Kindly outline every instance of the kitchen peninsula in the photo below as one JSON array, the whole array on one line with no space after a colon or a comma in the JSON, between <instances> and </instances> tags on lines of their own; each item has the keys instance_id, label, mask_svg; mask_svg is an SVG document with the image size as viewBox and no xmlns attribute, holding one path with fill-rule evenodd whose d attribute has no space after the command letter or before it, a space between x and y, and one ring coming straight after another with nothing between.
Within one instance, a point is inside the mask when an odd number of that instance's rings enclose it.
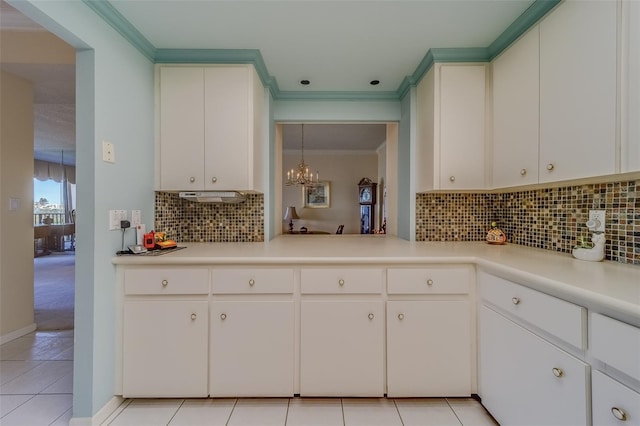
<instances>
[{"instance_id":1,"label":"kitchen peninsula","mask_svg":"<svg viewBox=\"0 0 640 426\"><path fill-rule=\"evenodd\" d=\"M626 412L637 410L640 387L640 267L610 262L584 262L567 255L511 244L495 246L479 242L410 242L389 236L281 236L265 243L185 243L186 249L160 257L115 257L117 270L117 364L116 394L127 397L332 396L458 396L478 394L498 422L516 422L523 412L543 422L548 415L582 425L598 411L610 411L608 399L619 388L620 399L632 398ZM508 364L534 379L516 385L495 365ZM510 335L528 358L512 357L501 336ZM578 396L566 407L565 389ZM505 403L507 394L522 395L522 400ZM526 408L548 406L538 414ZM614 333L627 338L610 341Z\"/></svg>"}]
</instances>

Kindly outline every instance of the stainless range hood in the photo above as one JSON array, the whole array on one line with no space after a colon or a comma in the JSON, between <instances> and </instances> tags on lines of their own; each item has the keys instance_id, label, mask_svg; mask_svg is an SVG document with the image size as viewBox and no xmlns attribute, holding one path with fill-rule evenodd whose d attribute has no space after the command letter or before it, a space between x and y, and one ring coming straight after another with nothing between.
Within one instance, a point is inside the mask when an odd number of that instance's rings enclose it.
<instances>
[{"instance_id":1,"label":"stainless range hood","mask_svg":"<svg viewBox=\"0 0 640 426\"><path fill-rule=\"evenodd\" d=\"M179 197L195 202L208 203L227 203L231 204L240 203L246 201L246 198L245 194L237 191L205 191L201 192L180 192Z\"/></svg>"}]
</instances>

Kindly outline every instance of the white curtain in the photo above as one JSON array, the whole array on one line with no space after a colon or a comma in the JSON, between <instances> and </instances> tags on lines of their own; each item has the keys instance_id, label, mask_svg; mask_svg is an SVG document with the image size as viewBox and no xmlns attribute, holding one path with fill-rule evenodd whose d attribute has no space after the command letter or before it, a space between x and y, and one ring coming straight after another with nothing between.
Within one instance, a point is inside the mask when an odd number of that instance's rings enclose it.
<instances>
[{"instance_id":1,"label":"white curtain","mask_svg":"<svg viewBox=\"0 0 640 426\"><path fill-rule=\"evenodd\" d=\"M35 178L41 181L45 181L51 179L57 182L62 182L66 179L69 183L74 184L76 183L76 171L75 166L64 165L40 160L34 160L34 178Z\"/></svg>"}]
</instances>

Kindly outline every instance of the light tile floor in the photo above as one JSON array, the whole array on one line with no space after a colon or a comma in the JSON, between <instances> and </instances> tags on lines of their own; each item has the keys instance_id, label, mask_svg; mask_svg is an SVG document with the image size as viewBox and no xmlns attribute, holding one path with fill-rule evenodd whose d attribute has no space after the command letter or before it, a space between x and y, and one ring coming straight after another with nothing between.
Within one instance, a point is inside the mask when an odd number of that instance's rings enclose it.
<instances>
[{"instance_id":1,"label":"light tile floor","mask_svg":"<svg viewBox=\"0 0 640 426\"><path fill-rule=\"evenodd\" d=\"M434 426L461 425L496 426L496 422L476 400L469 398L417 398L413 399L361 398L243 398L239 399L139 399L125 401L122 405L104 424L111 426L178 425L211 426L338 426Z\"/></svg>"},{"instance_id":2,"label":"light tile floor","mask_svg":"<svg viewBox=\"0 0 640 426\"><path fill-rule=\"evenodd\" d=\"M56 332L52 331L31 333L0 346L0 426L16 425L38 426L43 425L68 425L72 415L73 361L73 330Z\"/></svg>"},{"instance_id":3,"label":"light tile floor","mask_svg":"<svg viewBox=\"0 0 640 426\"><path fill-rule=\"evenodd\" d=\"M175 425L282 426L395 426L464 425L493 426L497 424L477 400L469 398L420 398L416 399L368 398L233 398L227 399L140 399L126 400L103 424L115 426ZM0 346L0 426L21 425L68 425L72 415L73 347L73 331L57 332L35 332Z\"/></svg>"}]
</instances>

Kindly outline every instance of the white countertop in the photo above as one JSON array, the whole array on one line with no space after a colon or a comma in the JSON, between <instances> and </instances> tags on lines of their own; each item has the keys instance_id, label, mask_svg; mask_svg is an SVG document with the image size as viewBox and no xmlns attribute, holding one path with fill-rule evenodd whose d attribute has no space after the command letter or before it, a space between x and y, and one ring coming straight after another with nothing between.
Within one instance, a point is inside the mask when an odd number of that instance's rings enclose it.
<instances>
[{"instance_id":1,"label":"white countertop","mask_svg":"<svg viewBox=\"0 0 640 426\"><path fill-rule=\"evenodd\" d=\"M640 326L640 266L607 261L601 262L588 262L575 259L568 254L510 244L502 245L490 245L483 242L410 242L390 236L332 235L284 235L263 243L181 243L186 249L159 256L122 256L112 259L115 265L200 265L241 264L264 265L290 264L299 265L330 264L379 264L385 266L408 264L423 264L474 263L478 268L578 304L594 311Z\"/></svg>"}]
</instances>

